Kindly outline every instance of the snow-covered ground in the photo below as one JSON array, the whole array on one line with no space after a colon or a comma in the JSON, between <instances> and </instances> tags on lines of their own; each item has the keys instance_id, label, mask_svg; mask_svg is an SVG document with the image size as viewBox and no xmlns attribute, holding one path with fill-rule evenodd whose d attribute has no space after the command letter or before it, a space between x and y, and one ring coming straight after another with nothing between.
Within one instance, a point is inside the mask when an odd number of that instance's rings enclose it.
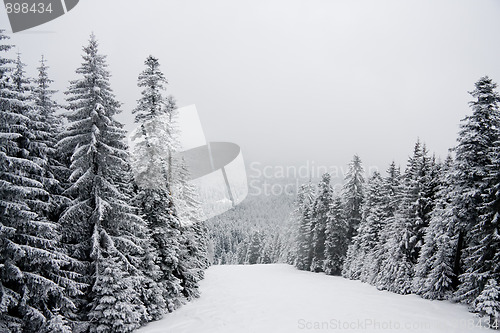
<instances>
[{"instance_id":1,"label":"snow-covered ground","mask_svg":"<svg viewBox=\"0 0 500 333\"><path fill-rule=\"evenodd\" d=\"M485 328L476 327L477 319L464 306L444 301L429 301L414 295L400 295L378 290L370 285L337 277L300 271L289 265L249 265L247 266L212 266L207 270L205 279L201 284L202 296L161 320L150 324L137 331L141 333L225 333L247 333L334 332L381 332L385 331L400 332L462 332L466 333L481 332L493 332Z\"/></svg>"}]
</instances>

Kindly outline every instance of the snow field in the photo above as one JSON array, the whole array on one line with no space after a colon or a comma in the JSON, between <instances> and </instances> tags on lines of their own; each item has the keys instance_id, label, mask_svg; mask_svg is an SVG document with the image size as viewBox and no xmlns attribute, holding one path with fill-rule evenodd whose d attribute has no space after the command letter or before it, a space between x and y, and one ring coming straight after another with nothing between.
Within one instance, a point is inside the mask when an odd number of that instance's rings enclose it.
<instances>
[{"instance_id":1,"label":"snow field","mask_svg":"<svg viewBox=\"0 0 500 333\"><path fill-rule=\"evenodd\" d=\"M242 265L212 266L207 270L205 279L201 283L202 296L159 321L150 323L136 332L143 333L255 333L326 332L438 332L455 333L492 332L486 328L477 326L478 320L465 306L444 301L432 301L423 299L415 295L400 295L378 290L370 285L337 277L300 271L291 266L282 264L240 266Z\"/></svg>"}]
</instances>

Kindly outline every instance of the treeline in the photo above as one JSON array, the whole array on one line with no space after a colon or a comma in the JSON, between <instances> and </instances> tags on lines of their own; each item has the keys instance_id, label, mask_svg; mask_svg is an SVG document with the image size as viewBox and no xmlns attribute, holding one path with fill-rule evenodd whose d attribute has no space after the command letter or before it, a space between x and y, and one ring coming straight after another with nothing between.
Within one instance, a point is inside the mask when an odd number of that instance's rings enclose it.
<instances>
[{"instance_id":1,"label":"treeline","mask_svg":"<svg viewBox=\"0 0 500 333\"><path fill-rule=\"evenodd\" d=\"M342 192L335 194L330 185L330 176L325 173L316 192L312 183L304 185L299 192L295 205L294 216L296 223L296 244L290 262L300 269L337 275L369 283L380 289L402 294L414 293L428 299L446 299L467 303L472 311L486 317L490 327L497 328L500 315L500 119L499 107L500 99L494 82L487 76L475 83L470 104L472 113L461 121L457 146L452 149L453 154L441 161L430 155L424 145L418 141L403 173L393 162L389 167L385 176L375 172L365 181L362 163L357 155L351 163Z\"/></svg>"},{"instance_id":2,"label":"treeline","mask_svg":"<svg viewBox=\"0 0 500 333\"><path fill-rule=\"evenodd\" d=\"M82 65L76 69L77 79L71 82L65 94L67 105L63 107L54 101L46 60L42 57L36 78L27 78L20 54L13 58L9 57L8 37L0 29L0 332L23 332L57 333L78 332L130 332L142 325L178 308L185 301L199 296L198 284L208 263L207 259L206 228L200 221L199 205L194 189L187 183L188 171L182 162L173 157L178 144L175 135L175 101L164 93L167 82L155 57L148 57L137 81L142 93L134 112L139 129L132 138L135 144L131 154L125 142L126 133L114 116L120 112L120 105L111 88L105 55L99 54L97 41L93 35L83 50Z\"/></svg>"}]
</instances>

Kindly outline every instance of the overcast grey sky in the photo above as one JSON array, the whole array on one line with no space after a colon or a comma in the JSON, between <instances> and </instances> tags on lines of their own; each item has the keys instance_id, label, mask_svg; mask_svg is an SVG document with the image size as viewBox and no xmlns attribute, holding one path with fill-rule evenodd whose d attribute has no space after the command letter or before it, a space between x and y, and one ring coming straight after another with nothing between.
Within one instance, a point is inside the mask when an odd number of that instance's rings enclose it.
<instances>
[{"instance_id":1,"label":"overcast grey sky","mask_svg":"<svg viewBox=\"0 0 500 333\"><path fill-rule=\"evenodd\" d=\"M247 163L256 161L264 165L300 165L312 160L318 165L346 165L355 152L360 155L366 166L375 165L384 170L393 158L403 166L418 136L431 150L444 157L448 148L454 145L459 121L470 111L467 104L475 81L485 74L500 82L500 1L496 0L286 0L278 1L192 0L164 1L82 0L72 11L60 18L25 32L10 35L28 65L28 72L32 75L42 52L48 60L56 88L63 92L81 61L82 48L92 30L100 42L102 52L108 55L109 68L112 73L112 86L117 96L124 104L120 119L133 129L132 109L140 95L136 83L146 56L152 54L159 58L169 82L168 91L176 97L179 107L196 103L208 141L233 141L241 146ZM0 12L0 24L10 32L4 8Z\"/></svg>"}]
</instances>

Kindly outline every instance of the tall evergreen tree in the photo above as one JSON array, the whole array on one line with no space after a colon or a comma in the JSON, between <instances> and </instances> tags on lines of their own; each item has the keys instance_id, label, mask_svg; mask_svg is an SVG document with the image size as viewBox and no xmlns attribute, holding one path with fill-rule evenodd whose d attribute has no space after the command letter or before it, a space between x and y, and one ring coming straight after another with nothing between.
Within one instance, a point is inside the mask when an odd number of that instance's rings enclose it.
<instances>
[{"instance_id":1,"label":"tall evergreen tree","mask_svg":"<svg viewBox=\"0 0 500 333\"><path fill-rule=\"evenodd\" d=\"M383 283L378 284L380 288L403 294L411 293L411 285L414 274L414 269L423 241L423 233L428 224L428 205L433 205L432 198L427 197L427 193L434 193L425 187L431 180L429 171L432 167L429 163L426 150L418 140L414 147L413 155L409 158L403 181L403 189L401 193L400 204L388 226L387 252L381 271Z\"/></svg>"},{"instance_id":2,"label":"tall evergreen tree","mask_svg":"<svg viewBox=\"0 0 500 333\"><path fill-rule=\"evenodd\" d=\"M348 227L343 208L340 196L337 196L332 199L328 212L325 231L325 253L324 270L326 274L333 275L340 275L345 258L348 244L347 239Z\"/></svg>"},{"instance_id":3,"label":"tall evergreen tree","mask_svg":"<svg viewBox=\"0 0 500 333\"><path fill-rule=\"evenodd\" d=\"M456 250L457 240L456 219L450 205L454 193L450 191L451 177L451 170L453 162L451 156L448 156L440 171L440 177L439 188L434 209L431 214L429 225L425 232L424 242L415 269L415 276L413 280L413 288L414 292L421 295L426 298L437 299L443 299L448 297L453 288L453 280L455 277L453 271L455 260L454 254Z\"/></svg>"},{"instance_id":4,"label":"tall evergreen tree","mask_svg":"<svg viewBox=\"0 0 500 333\"><path fill-rule=\"evenodd\" d=\"M84 321L89 320L90 332L131 332L149 317L143 302L142 288L137 287L148 281L141 269L148 245L148 236L144 222L137 214L137 209L131 205L131 188L127 181L130 177L130 169L126 144L124 143L125 133L121 125L113 117L120 112L120 103L116 100L109 83L110 74L107 69L105 57L98 52L98 43L92 34L88 44L84 49L83 63L76 71L80 78L71 82L67 92L69 105L67 116L69 123L63 137L57 144L63 151L71 153L71 186L64 192L73 200L60 219L64 229L64 241L73 257L81 263L74 269L84 277L90 288L83 299L79 299Z\"/></svg>"},{"instance_id":5,"label":"tall evergreen tree","mask_svg":"<svg viewBox=\"0 0 500 333\"><path fill-rule=\"evenodd\" d=\"M133 112L135 115L135 122L141 124L142 133L145 137L146 126L158 126L158 129L164 133L159 151L154 152L163 162L166 169L166 181L172 186L174 182L174 172L175 164L173 156L180 146L177 138L176 117L176 104L174 98L171 96L164 97L164 93L168 82L160 68L160 64L157 58L149 55L144 63L146 67L144 71L139 74L138 81L138 86L143 89L141 93L142 97L137 101L137 105ZM153 146L153 141L148 143ZM152 123L151 120L157 120Z\"/></svg>"},{"instance_id":6,"label":"tall evergreen tree","mask_svg":"<svg viewBox=\"0 0 500 333\"><path fill-rule=\"evenodd\" d=\"M384 276L381 271L382 265L387 259L388 252L387 249L387 244L390 237L390 227L397 209L398 209L401 197L401 177L400 168L396 166L394 162L392 162L387 171L387 175L383 180L382 190L383 204L383 209L386 217L381 226L379 233L378 241L375 244L370 257L372 261L369 266L370 274L368 278L369 283L376 285L380 288L388 282L379 280Z\"/></svg>"},{"instance_id":7,"label":"tall evergreen tree","mask_svg":"<svg viewBox=\"0 0 500 333\"><path fill-rule=\"evenodd\" d=\"M353 279L360 279L366 283L370 274L370 265L373 259L373 251L376 245L379 241L379 235L387 218L384 205L383 184L383 180L379 173L375 172L370 178L365 189L365 199L363 203L363 212L362 219L359 225L356 236L354 236L353 241L349 247L347 256L343 271L343 276Z\"/></svg>"},{"instance_id":8,"label":"tall evergreen tree","mask_svg":"<svg viewBox=\"0 0 500 333\"><path fill-rule=\"evenodd\" d=\"M32 332L46 329L49 320L59 308L66 316L74 310L74 305L67 295L79 294L79 287L60 267L69 260L58 248L59 235L57 225L47 220L43 213L48 205L47 198L48 194L40 180L44 171L39 162L33 148L33 142L37 138L31 131L35 127L33 123L32 106L29 102L22 63L19 56L14 72L9 65L13 61L0 54L0 279L0 321L4 332L17 332L21 331ZM0 52L7 52L12 47L3 42L7 37L0 29Z\"/></svg>"},{"instance_id":9,"label":"tall evergreen tree","mask_svg":"<svg viewBox=\"0 0 500 333\"><path fill-rule=\"evenodd\" d=\"M457 194L454 199L453 204L459 223L459 251L464 247L461 253L463 266L461 267L460 284L457 293L457 298L466 303L471 303L482 291L488 279L493 278L498 279L500 275L499 265L498 214L498 149L494 149L499 138L500 118L499 108L500 96L496 90L496 85L489 77L482 77L475 85L475 90L469 93L476 99L471 101L472 115L466 117L462 122L457 145L454 172L454 183Z\"/></svg>"},{"instance_id":10,"label":"tall evergreen tree","mask_svg":"<svg viewBox=\"0 0 500 333\"><path fill-rule=\"evenodd\" d=\"M26 64L22 62L21 53L17 52L16 58L14 61L15 65L12 71L12 86L14 90L18 92L18 96L21 100L25 101L29 100L29 91L31 90L30 81L26 76L26 73L24 69L26 66ZM25 108L29 108L30 104L24 106ZM20 108L23 106L19 105L18 107Z\"/></svg>"},{"instance_id":11,"label":"tall evergreen tree","mask_svg":"<svg viewBox=\"0 0 500 333\"><path fill-rule=\"evenodd\" d=\"M310 271L319 272L323 271L325 255L325 245L326 237L325 230L327 226L329 218L330 207L333 201L332 194L332 189L330 183L330 174L326 173L322 175L322 179L319 184L318 193L312 205L310 216L310 221L311 225L313 254L311 264Z\"/></svg>"},{"instance_id":12,"label":"tall evergreen tree","mask_svg":"<svg viewBox=\"0 0 500 333\"><path fill-rule=\"evenodd\" d=\"M47 198L48 193L46 185L48 182L43 171L46 164L46 156L47 147L39 139L39 134L41 125L37 118L37 114L32 101L30 93L32 87L29 80L26 76L25 69L26 65L22 62L20 53L18 51L11 77L12 87L16 94L17 102L11 105L12 110L20 114L25 115L28 119L24 133L26 149L28 153L25 157L41 167L40 172L31 173L30 177L41 183L46 192L33 196L33 200L27 200L28 204L33 211L39 215L46 217L50 208Z\"/></svg>"},{"instance_id":13,"label":"tall evergreen tree","mask_svg":"<svg viewBox=\"0 0 500 333\"><path fill-rule=\"evenodd\" d=\"M424 194L423 184L425 181L426 171L429 169L427 151L424 145L417 141L414 147L413 155L409 159L407 168L404 175L404 188L402 195L401 208L397 215L402 221L404 225L403 236L404 248L409 261L413 263L417 260L423 237L423 232L427 224L424 215L424 209L422 206L426 204Z\"/></svg>"},{"instance_id":14,"label":"tall evergreen tree","mask_svg":"<svg viewBox=\"0 0 500 333\"><path fill-rule=\"evenodd\" d=\"M159 67L159 61L150 55L145 62L146 69L140 73L138 80L138 86L142 88L142 95L133 111L136 122L139 126L138 130L132 135L134 146L132 153L132 164L138 191L135 201L142 210L153 240L153 244L158 256L157 263L160 270L157 281L163 288L163 296L168 311L173 311L181 305L183 288L189 278L182 273L187 271L184 265L180 265L180 260L184 247L181 234L181 225L172 194L172 185L169 181L168 148L164 145L171 140L168 124L168 106L163 95L164 86L167 82Z\"/></svg>"},{"instance_id":15,"label":"tall evergreen tree","mask_svg":"<svg viewBox=\"0 0 500 333\"><path fill-rule=\"evenodd\" d=\"M16 106L18 113L26 115L30 120L28 123L27 132L30 137L27 144L27 148L29 152L28 160L29 159L37 164L41 167L41 172L31 175L42 184L46 194L37 196L37 200L30 200L29 204L34 212L55 222L60 212L60 207L64 205L67 201L61 194L63 190L56 176L58 169L62 171L61 164L57 160L55 154L56 137L61 133L61 122L58 118L54 116L55 108L54 104L50 105L51 101L50 96L52 93L47 86L50 82L46 74L46 67L41 67L39 75L39 79L35 81L35 86L27 77L24 69L26 65L22 62L20 53L17 53L17 57L15 63L15 67L12 74L13 87L23 105ZM45 87L40 87L40 83L45 84ZM40 79L40 75L45 76ZM40 98L43 94L43 100Z\"/></svg>"},{"instance_id":16,"label":"tall evergreen tree","mask_svg":"<svg viewBox=\"0 0 500 333\"><path fill-rule=\"evenodd\" d=\"M49 87L53 82L48 75L48 67L43 55L38 68L38 77L34 80L31 95L34 105L33 115L36 125L34 132L39 145L35 145L36 153L41 164L44 170L42 181L44 187L49 193L49 200L50 206L47 215L50 220L57 221L64 208L68 203L67 198L62 195L65 185L66 180L70 174L65 162L59 154L56 145L59 137L63 130L63 124L61 119L56 113L60 106L53 99L53 95L57 92Z\"/></svg>"},{"instance_id":17,"label":"tall evergreen tree","mask_svg":"<svg viewBox=\"0 0 500 333\"><path fill-rule=\"evenodd\" d=\"M298 222L298 230L296 243L297 249L297 256L295 266L301 270L309 270L311 266L312 260L313 243L312 240L312 232L310 220L310 214L315 195L314 191L314 187L310 181L307 183L300 186L295 204L294 217Z\"/></svg>"},{"instance_id":18,"label":"tall evergreen tree","mask_svg":"<svg viewBox=\"0 0 500 333\"><path fill-rule=\"evenodd\" d=\"M358 155L354 155L353 159L350 164L344 180L343 192L342 192L344 200L345 212L349 228L348 237L349 243L356 232L362 217L362 208L361 208L364 197L364 185L365 181L364 176L364 171L361 160Z\"/></svg>"}]
</instances>

